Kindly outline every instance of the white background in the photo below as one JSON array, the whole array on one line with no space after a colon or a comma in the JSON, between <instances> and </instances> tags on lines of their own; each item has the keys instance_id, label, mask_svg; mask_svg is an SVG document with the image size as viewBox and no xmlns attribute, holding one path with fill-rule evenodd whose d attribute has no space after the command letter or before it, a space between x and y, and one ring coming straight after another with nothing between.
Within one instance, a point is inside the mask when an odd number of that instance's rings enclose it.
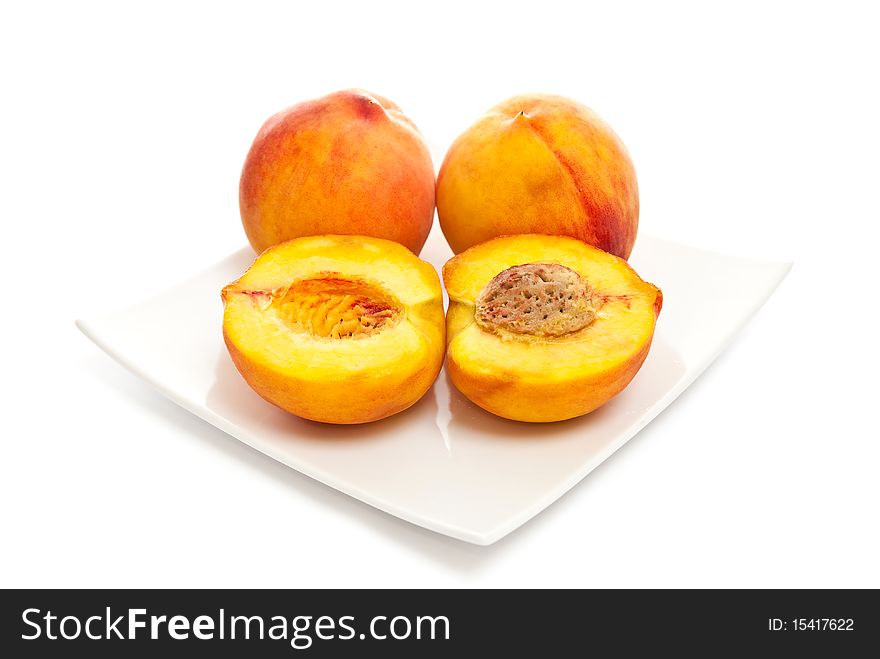
<instances>
[{"instance_id":1,"label":"white background","mask_svg":"<svg viewBox=\"0 0 880 659\"><path fill-rule=\"evenodd\" d=\"M880 434L876 426L878 404L880 119L877 24L866 3L732 3L726 11L700 3L613 3L615 8L509 0L503 3L239 3L237 10L214 3L23 3L0 10L3 317L0 325L4 390L0 466L0 586L842 586L880 586ZM550 509L493 547L470 546L409 525L311 481L244 446L172 404L114 363L74 329L73 320L121 308L200 270L244 244L237 208L237 180L248 145L265 117L294 102L353 85L373 90L396 101L440 150L491 105L517 92L546 91L575 97L597 110L625 140L638 170L642 204L641 231L725 252L796 263L787 280L721 358L671 408Z\"/></svg>"}]
</instances>

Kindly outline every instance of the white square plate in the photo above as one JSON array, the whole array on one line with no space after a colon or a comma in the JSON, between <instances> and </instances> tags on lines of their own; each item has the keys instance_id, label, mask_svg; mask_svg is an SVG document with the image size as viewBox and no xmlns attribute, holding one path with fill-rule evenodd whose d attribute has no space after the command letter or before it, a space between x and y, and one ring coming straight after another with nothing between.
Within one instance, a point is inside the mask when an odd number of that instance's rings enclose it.
<instances>
[{"instance_id":1,"label":"white square plate","mask_svg":"<svg viewBox=\"0 0 880 659\"><path fill-rule=\"evenodd\" d=\"M497 418L469 403L450 384L444 371L422 401L395 417L362 426L332 426L298 419L270 405L249 389L234 367L222 342L220 288L239 276L255 258L251 249L241 249L200 275L131 308L99 320L77 322L78 327L104 351L186 409L256 449L302 473L391 514L434 531L477 544L492 544L530 519L580 481L670 404L714 359L787 274L791 264L768 263L723 256L642 235L630 261L643 278L663 288L664 303L650 355L630 386L603 408L583 418L543 425L518 423ZM451 255L440 234L433 232L421 256L439 268Z\"/></svg>"}]
</instances>

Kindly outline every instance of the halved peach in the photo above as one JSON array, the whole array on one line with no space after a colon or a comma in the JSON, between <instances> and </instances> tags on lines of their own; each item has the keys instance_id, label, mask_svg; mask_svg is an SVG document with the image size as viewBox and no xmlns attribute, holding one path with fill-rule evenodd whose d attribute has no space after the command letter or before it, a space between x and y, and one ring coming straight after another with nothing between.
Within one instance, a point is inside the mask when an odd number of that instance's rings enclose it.
<instances>
[{"instance_id":1,"label":"halved peach","mask_svg":"<svg viewBox=\"0 0 880 659\"><path fill-rule=\"evenodd\" d=\"M223 333L228 350L241 375L261 397L289 412L311 420L343 424L361 423L381 419L406 409L420 399L435 381L444 357L445 332L440 281L433 267L396 242L359 236L326 235L294 239L264 251L243 276L223 289L224 312Z\"/></svg>"},{"instance_id":2,"label":"halved peach","mask_svg":"<svg viewBox=\"0 0 880 659\"><path fill-rule=\"evenodd\" d=\"M643 281L624 260L569 237L528 234L493 239L464 251L444 265L443 277L450 301L447 317L447 368L453 384L474 403L496 415L515 420L535 422L558 421L587 414L607 402L629 384L647 357L663 297L659 288Z\"/></svg>"}]
</instances>

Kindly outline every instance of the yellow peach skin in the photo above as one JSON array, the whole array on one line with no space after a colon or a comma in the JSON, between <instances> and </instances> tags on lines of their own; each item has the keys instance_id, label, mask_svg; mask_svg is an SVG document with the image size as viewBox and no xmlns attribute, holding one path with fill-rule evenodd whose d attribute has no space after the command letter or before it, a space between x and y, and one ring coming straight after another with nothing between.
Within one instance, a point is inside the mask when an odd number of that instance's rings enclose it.
<instances>
[{"instance_id":1,"label":"yellow peach skin","mask_svg":"<svg viewBox=\"0 0 880 659\"><path fill-rule=\"evenodd\" d=\"M229 352L242 377L260 396L287 411L307 419L338 424L364 423L386 417L410 407L428 391L441 369L445 350L445 329L440 281L434 268L395 242L367 237L327 235L294 239L266 250L241 278L223 288L224 313L223 334Z\"/></svg>"},{"instance_id":2,"label":"yellow peach skin","mask_svg":"<svg viewBox=\"0 0 880 659\"><path fill-rule=\"evenodd\" d=\"M417 127L388 99L360 90L348 90L294 105L267 120L253 142L242 170L239 195L241 217L249 242L258 253L275 244L302 236L328 234L365 235L399 242L418 255L431 228L434 211L435 175L429 152Z\"/></svg>"},{"instance_id":3,"label":"yellow peach skin","mask_svg":"<svg viewBox=\"0 0 880 659\"><path fill-rule=\"evenodd\" d=\"M625 259L630 255L637 233L639 213L639 196L635 171L624 145L608 125L586 106L566 98L546 95L521 95L500 103L458 137L449 150L440 169L437 184L437 209L442 230L455 254L497 236L530 233L571 236Z\"/></svg>"},{"instance_id":4,"label":"yellow peach skin","mask_svg":"<svg viewBox=\"0 0 880 659\"><path fill-rule=\"evenodd\" d=\"M592 412L623 390L632 380L648 355L663 296L658 288L642 280L624 260L571 238L539 235L520 235L494 239L469 249L450 260L442 271L450 302L447 317L447 368L453 384L470 400L490 412L509 419L532 422L560 421Z\"/></svg>"}]
</instances>

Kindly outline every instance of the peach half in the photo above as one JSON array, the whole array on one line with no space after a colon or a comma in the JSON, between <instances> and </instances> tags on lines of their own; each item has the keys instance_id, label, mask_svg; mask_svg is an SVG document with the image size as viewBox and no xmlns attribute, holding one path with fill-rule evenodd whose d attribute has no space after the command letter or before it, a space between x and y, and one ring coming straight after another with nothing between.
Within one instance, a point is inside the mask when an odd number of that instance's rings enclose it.
<instances>
[{"instance_id":1,"label":"peach half","mask_svg":"<svg viewBox=\"0 0 880 659\"><path fill-rule=\"evenodd\" d=\"M247 383L264 399L297 416L317 421L341 424L363 423L384 418L410 407L428 391L442 367L445 348L445 333L441 286L435 269L395 241L358 236L324 235L295 239L266 250L240 278L222 290L224 304L223 335L232 360Z\"/></svg>"},{"instance_id":2,"label":"peach half","mask_svg":"<svg viewBox=\"0 0 880 659\"><path fill-rule=\"evenodd\" d=\"M559 421L587 414L610 400L630 383L647 357L663 298L660 289L642 280L624 260L569 237L528 234L496 238L469 249L451 259L443 268L443 279L450 299L447 317L447 370L454 385L471 401L490 412L509 419L533 422Z\"/></svg>"}]
</instances>

